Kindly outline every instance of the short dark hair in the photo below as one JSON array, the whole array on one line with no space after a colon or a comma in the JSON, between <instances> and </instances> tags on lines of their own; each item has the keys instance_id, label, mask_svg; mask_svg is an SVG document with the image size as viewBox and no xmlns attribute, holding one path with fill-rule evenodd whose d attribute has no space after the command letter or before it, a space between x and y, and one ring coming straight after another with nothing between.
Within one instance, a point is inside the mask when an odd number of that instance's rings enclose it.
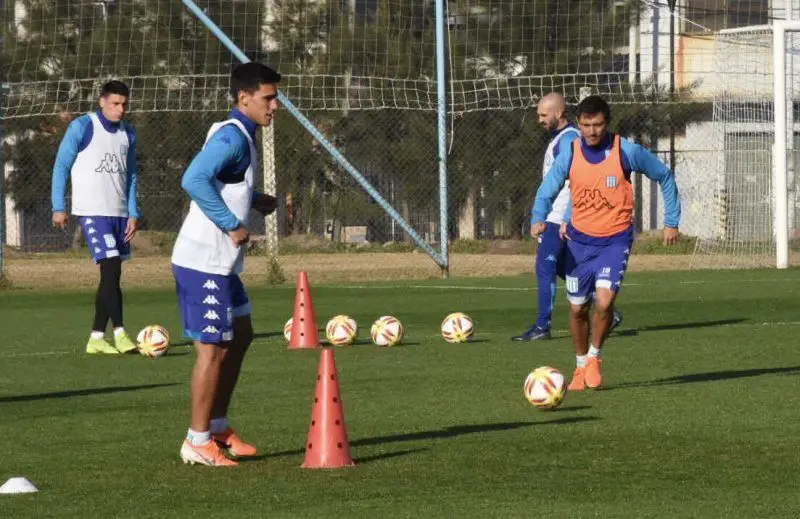
<instances>
[{"instance_id":1,"label":"short dark hair","mask_svg":"<svg viewBox=\"0 0 800 519\"><path fill-rule=\"evenodd\" d=\"M582 115L595 115L601 113L604 115L606 121L610 121L610 108L607 102L601 97L597 95L592 95L583 99L577 106L577 115L578 119Z\"/></svg>"},{"instance_id":2,"label":"short dark hair","mask_svg":"<svg viewBox=\"0 0 800 519\"><path fill-rule=\"evenodd\" d=\"M101 90L100 97L106 97L112 94L120 95L126 97L130 97L130 92L129 88L126 84L121 81L115 80L111 80L104 84Z\"/></svg>"},{"instance_id":3,"label":"short dark hair","mask_svg":"<svg viewBox=\"0 0 800 519\"><path fill-rule=\"evenodd\" d=\"M259 89L260 85L265 84L275 84L279 83L282 77L280 73L265 65L257 62L250 62L236 66L231 74L230 83L230 93L235 104L238 100L239 92L252 93Z\"/></svg>"}]
</instances>

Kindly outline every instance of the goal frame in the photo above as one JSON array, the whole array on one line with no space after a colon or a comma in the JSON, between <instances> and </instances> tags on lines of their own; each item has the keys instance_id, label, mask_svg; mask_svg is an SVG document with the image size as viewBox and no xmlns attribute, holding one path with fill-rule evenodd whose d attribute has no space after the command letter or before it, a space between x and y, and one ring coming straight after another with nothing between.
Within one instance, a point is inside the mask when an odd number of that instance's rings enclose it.
<instances>
[{"instance_id":1,"label":"goal frame","mask_svg":"<svg viewBox=\"0 0 800 519\"><path fill-rule=\"evenodd\" d=\"M786 41L786 32L800 32L800 21L777 20L772 24L773 48L773 75L774 121L775 129L774 136L773 159L774 163L773 182L775 194L775 216L774 220L776 245L776 268L785 270L789 265L789 206L787 148L787 103L786 54L787 50Z\"/></svg>"}]
</instances>

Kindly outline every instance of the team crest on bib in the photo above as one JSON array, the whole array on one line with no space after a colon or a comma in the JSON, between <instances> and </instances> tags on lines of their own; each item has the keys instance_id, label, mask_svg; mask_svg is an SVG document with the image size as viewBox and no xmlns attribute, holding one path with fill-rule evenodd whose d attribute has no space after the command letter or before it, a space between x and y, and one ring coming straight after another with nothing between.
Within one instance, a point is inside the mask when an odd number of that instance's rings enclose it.
<instances>
[{"instance_id":1,"label":"team crest on bib","mask_svg":"<svg viewBox=\"0 0 800 519\"><path fill-rule=\"evenodd\" d=\"M606 179L606 186L609 188L613 188L617 187L617 177L615 176L607 176Z\"/></svg>"}]
</instances>

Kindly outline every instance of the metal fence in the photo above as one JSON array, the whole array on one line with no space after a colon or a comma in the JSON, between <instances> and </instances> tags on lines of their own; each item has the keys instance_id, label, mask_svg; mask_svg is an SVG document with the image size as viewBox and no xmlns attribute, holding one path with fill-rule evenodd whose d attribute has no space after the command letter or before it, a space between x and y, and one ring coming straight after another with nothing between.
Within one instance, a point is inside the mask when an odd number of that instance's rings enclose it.
<instances>
[{"instance_id":1,"label":"metal fence","mask_svg":"<svg viewBox=\"0 0 800 519\"><path fill-rule=\"evenodd\" d=\"M649 147L675 169L683 201L682 231L690 237L733 247L698 249L714 267L719 257L737 254L735 243L760 242L762 256L772 244L769 192L754 202L741 197L751 192L748 182L770 186L770 127L741 114L753 133L746 146L730 138L714 115L719 92L729 87L717 69L720 33L708 31L699 38L685 23L691 11L680 11L672 61L669 55L668 8L637 3L565 2L490 0L479 2L450 2L448 14L448 236L467 251L471 240L527 240L531 203L542 176L541 163L549 136L537 125L536 101L551 90L564 93L572 109L583 94L598 93L612 101L612 129ZM6 261L11 262L45 254L54 259L84 255L75 222L65 233L50 224L50 177L58 145L70 120L92 108L101 80L114 76L132 83L132 121L138 132L139 201L144 216L139 254L165 258L189 204L179 185L182 172L202 145L209 124L224 118L228 104L225 92L227 74L234 60L176 1L105 2L105 10L84 11L99 3L78 0L65 10L56 2L40 11L28 0L6 3L8 45L4 56L10 93L3 104ZM398 1L337 3L274 0L200 3L250 57L268 62L286 74L281 89L428 243L438 245L440 227L432 11L427 2L414 6ZM272 233L262 219L254 219L251 255L267 257L267 236L279 236L279 252L352 250L407 251L415 249L408 236L293 118L284 112L275 119L274 135L263 138L265 181L274 171L279 205ZM640 232L661 228L663 209L656 186L636 175L636 226ZM82 22L92 27L84 36L99 39L92 45L79 41L72 50L44 42L53 31ZM250 267L260 274L270 273L270 262L254 260ZM563 36L546 36L553 25L561 27ZM132 17L139 11L150 14L149 21ZM730 167L747 163L752 173Z\"/></svg>"}]
</instances>

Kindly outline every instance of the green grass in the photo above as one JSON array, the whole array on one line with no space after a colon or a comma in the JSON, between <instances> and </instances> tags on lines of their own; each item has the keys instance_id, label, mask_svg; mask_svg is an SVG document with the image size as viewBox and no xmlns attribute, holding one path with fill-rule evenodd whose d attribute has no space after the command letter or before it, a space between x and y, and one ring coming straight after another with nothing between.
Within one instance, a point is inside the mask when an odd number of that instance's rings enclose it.
<instances>
[{"instance_id":1,"label":"green grass","mask_svg":"<svg viewBox=\"0 0 800 519\"><path fill-rule=\"evenodd\" d=\"M318 351L288 351L280 331L293 306L292 287L250 288L257 338L247 359L231 417L243 436L257 443L264 455L233 470L183 466L176 455L188 423L188 377L194 357L187 346L175 346L166 358L88 358L82 352L93 307L91 293L0 292L0 434L6 441L0 468L0 482L17 475L27 476L41 489L37 495L0 496L0 518L109 517L121 518L173 517L480 517L792 517L800 506L796 452L800 428L797 410L800 270L630 274L619 302L626 322L607 344L604 368L606 391L568 395L558 411L540 412L523 400L522 383L530 369L548 363L570 374L574 363L561 291L555 325L556 339L539 344L516 344L507 339L530 325L534 290L489 290L485 288L531 288L530 278L417 282L398 289L390 282L363 287L315 286L312 292L320 326L334 313L348 313L360 322L362 338L374 317L393 313L405 323L406 345L382 350L365 342L335 351L355 468L331 471L300 470L311 412ZM157 321L179 336L179 318L172 292L127 292L126 321L131 329ZM476 342L451 346L436 336L442 316L455 309L469 313L476 322Z\"/></svg>"}]
</instances>

